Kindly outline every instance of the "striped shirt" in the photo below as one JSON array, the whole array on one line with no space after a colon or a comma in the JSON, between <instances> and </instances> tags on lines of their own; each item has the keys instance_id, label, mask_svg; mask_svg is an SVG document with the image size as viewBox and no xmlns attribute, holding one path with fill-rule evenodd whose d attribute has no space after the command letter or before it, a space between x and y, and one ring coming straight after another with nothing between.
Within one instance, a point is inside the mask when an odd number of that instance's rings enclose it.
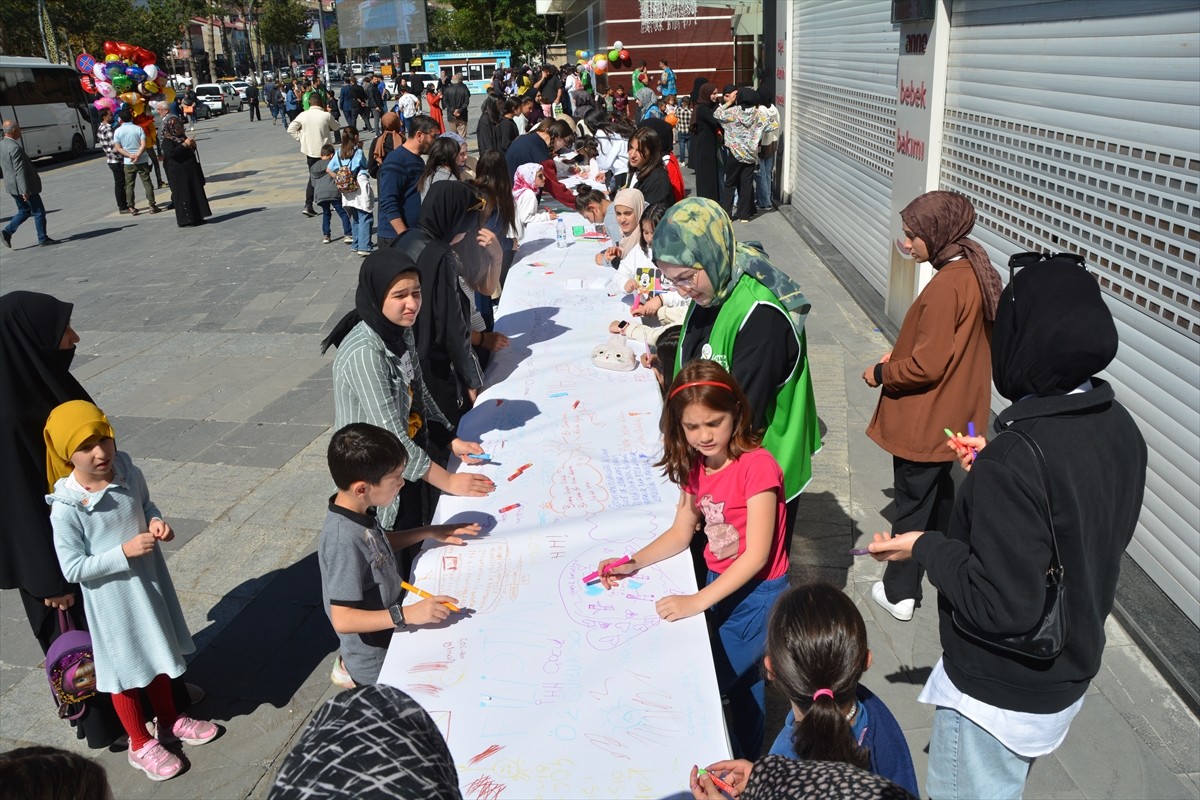
<instances>
[{"instance_id":1,"label":"striped shirt","mask_svg":"<svg viewBox=\"0 0 1200 800\"><path fill-rule=\"evenodd\" d=\"M408 453L409 461L405 469L405 479L411 481L421 479L431 467L431 458L409 437L409 421L414 391L419 393L417 410L426 421L436 421L449 430L451 426L427 390L416 357L416 346L411 330L406 329L404 335L407 351L398 357L388 349L380 336L364 322L358 322L338 347L333 367L335 410L335 430L353 422L364 422L388 429L397 435ZM383 530L391 530L398 512L398 500L386 509L378 509L378 517Z\"/></svg>"},{"instance_id":2,"label":"striped shirt","mask_svg":"<svg viewBox=\"0 0 1200 800\"><path fill-rule=\"evenodd\" d=\"M98 126L97 133L97 142L103 151L105 155L107 163L114 164L122 163L122 156L115 151L114 146L113 130L109 123L102 123Z\"/></svg>"}]
</instances>

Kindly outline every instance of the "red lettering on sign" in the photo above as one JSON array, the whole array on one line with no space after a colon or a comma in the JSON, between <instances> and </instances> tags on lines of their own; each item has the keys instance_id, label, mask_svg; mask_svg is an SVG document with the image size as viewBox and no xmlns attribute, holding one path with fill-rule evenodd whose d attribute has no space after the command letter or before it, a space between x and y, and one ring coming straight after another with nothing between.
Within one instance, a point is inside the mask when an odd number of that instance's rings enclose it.
<instances>
[{"instance_id":1,"label":"red lettering on sign","mask_svg":"<svg viewBox=\"0 0 1200 800\"><path fill-rule=\"evenodd\" d=\"M780 67L777 70L776 75L778 79L785 79L785 72L784 68Z\"/></svg>"},{"instance_id":2,"label":"red lettering on sign","mask_svg":"<svg viewBox=\"0 0 1200 800\"><path fill-rule=\"evenodd\" d=\"M902 79L899 84L898 97L898 101L900 105L904 105L921 108L926 108L926 87L923 80L919 87L912 81L908 82L907 86Z\"/></svg>"},{"instance_id":3,"label":"red lettering on sign","mask_svg":"<svg viewBox=\"0 0 1200 800\"><path fill-rule=\"evenodd\" d=\"M907 131L903 133L897 132L896 153L907 156L919 161L925 161L925 143L921 140L909 136Z\"/></svg>"},{"instance_id":4,"label":"red lettering on sign","mask_svg":"<svg viewBox=\"0 0 1200 800\"><path fill-rule=\"evenodd\" d=\"M777 40L777 51L780 55L784 54L785 50L785 39L781 38Z\"/></svg>"}]
</instances>

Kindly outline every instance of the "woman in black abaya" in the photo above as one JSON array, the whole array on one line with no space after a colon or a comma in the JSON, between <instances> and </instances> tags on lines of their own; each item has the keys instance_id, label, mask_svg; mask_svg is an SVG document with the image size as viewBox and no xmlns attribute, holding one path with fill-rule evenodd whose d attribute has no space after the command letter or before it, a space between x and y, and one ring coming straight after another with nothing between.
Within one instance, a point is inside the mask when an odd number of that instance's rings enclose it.
<instances>
[{"instance_id":1,"label":"woman in black abaya","mask_svg":"<svg viewBox=\"0 0 1200 800\"><path fill-rule=\"evenodd\" d=\"M706 83L699 89L699 97L694 111L696 131L692 141L690 163L695 172L696 186L696 196L720 202L721 182L722 177L719 159L720 142L719 137L720 124L714 116L714 95L719 95L719 87L711 83Z\"/></svg>"},{"instance_id":2,"label":"woman in black abaya","mask_svg":"<svg viewBox=\"0 0 1200 800\"><path fill-rule=\"evenodd\" d=\"M0 589L18 589L31 627L44 653L60 634L58 611L64 609L78 629L88 629L79 587L65 580L56 555L45 495L47 491L43 428L52 408L71 400L92 400L69 370L79 338L69 324L73 306L42 293L18 291L0 296L0 484L5 487L5 512L0 522ZM87 711L75 724L78 736L94 749L107 747L125 735L107 694L98 694L87 702ZM172 681L179 709L192 705L182 681Z\"/></svg>"},{"instance_id":3,"label":"woman in black abaya","mask_svg":"<svg viewBox=\"0 0 1200 800\"><path fill-rule=\"evenodd\" d=\"M162 125L161 145L165 167L172 192L172 202L178 226L183 227L204 224L206 217L211 216L211 211L204 189L205 179L196 154L195 141L185 135L182 122L178 117L169 116Z\"/></svg>"}]
</instances>

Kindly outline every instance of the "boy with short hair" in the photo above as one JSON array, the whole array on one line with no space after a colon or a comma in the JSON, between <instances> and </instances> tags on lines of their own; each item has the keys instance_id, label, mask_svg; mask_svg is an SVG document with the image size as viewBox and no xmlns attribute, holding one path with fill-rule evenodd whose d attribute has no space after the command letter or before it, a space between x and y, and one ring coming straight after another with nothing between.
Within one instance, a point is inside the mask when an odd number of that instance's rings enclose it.
<instances>
[{"instance_id":1,"label":"boy with short hair","mask_svg":"<svg viewBox=\"0 0 1200 800\"><path fill-rule=\"evenodd\" d=\"M676 129L676 137L679 147L678 157L681 162L687 162L693 133L692 127L694 118L692 99L688 96L684 96L679 99L679 107L676 113L677 120Z\"/></svg>"},{"instance_id":2,"label":"boy with short hair","mask_svg":"<svg viewBox=\"0 0 1200 800\"><path fill-rule=\"evenodd\" d=\"M373 509L389 505L403 487L407 454L394 432L366 423L352 423L335 432L327 450L328 465L338 491L330 498L327 516L320 535L318 550L324 608L340 641L339 654L334 660L331 681L344 688L376 683L394 630L408 626L438 623L448 618L452 605L458 602L454 597L439 595L402 607L404 593L394 551L433 538L445 544L464 545L461 536L478 534L479 524L461 526L447 525L383 532Z\"/></svg>"},{"instance_id":3,"label":"boy with short hair","mask_svg":"<svg viewBox=\"0 0 1200 800\"><path fill-rule=\"evenodd\" d=\"M327 143L321 146L319 159L310 166L310 180L313 190L313 201L321 208L322 220L323 243L331 243L331 220L332 212L336 211L342 223L343 231L343 242L350 245L353 241L351 223L342 201L341 194L327 169L336 149L332 144Z\"/></svg>"}]
</instances>

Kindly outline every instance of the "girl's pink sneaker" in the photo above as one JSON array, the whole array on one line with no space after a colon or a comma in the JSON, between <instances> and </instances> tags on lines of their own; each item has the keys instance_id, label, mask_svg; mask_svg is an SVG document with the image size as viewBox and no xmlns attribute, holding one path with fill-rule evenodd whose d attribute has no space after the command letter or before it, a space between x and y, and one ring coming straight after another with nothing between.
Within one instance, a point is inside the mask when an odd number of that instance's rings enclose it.
<instances>
[{"instance_id":1,"label":"girl's pink sneaker","mask_svg":"<svg viewBox=\"0 0 1200 800\"><path fill-rule=\"evenodd\" d=\"M160 741L167 743L182 742L188 745L196 746L205 744L213 740L219 734L219 727L212 722L194 719L184 715L179 715L176 720L170 732L158 730Z\"/></svg>"},{"instance_id":2,"label":"girl's pink sneaker","mask_svg":"<svg viewBox=\"0 0 1200 800\"><path fill-rule=\"evenodd\" d=\"M128 760L130 764L146 773L150 780L158 782L168 780L178 774L182 767L182 762L178 757L166 750L158 740L152 738L140 751L128 751Z\"/></svg>"}]
</instances>

